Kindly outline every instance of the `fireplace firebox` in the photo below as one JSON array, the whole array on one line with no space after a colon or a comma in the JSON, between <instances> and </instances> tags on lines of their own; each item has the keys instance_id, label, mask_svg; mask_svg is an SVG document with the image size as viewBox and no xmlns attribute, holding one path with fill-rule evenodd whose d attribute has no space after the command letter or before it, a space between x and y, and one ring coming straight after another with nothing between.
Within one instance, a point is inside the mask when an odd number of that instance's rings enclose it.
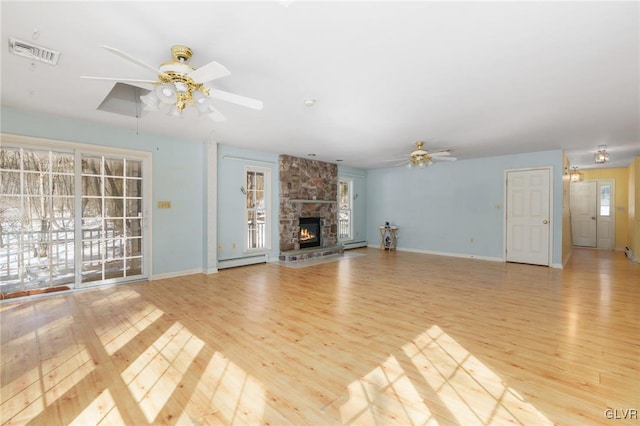
<instances>
[{"instance_id":1,"label":"fireplace firebox","mask_svg":"<svg viewBox=\"0 0 640 426\"><path fill-rule=\"evenodd\" d=\"M299 244L300 248L318 247L321 246L321 228L320 223L321 219L318 217L307 217L305 218L299 218L299 225L300 229L299 236Z\"/></svg>"}]
</instances>

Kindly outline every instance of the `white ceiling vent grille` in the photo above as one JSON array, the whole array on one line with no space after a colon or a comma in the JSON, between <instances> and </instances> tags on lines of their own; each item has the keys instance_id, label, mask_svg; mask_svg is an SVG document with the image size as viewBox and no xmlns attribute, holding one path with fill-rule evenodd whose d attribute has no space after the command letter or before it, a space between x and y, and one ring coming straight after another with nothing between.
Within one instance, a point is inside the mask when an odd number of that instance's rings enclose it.
<instances>
[{"instance_id":1,"label":"white ceiling vent grille","mask_svg":"<svg viewBox=\"0 0 640 426\"><path fill-rule=\"evenodd\" d=\"M56 65L60 56L60 52L17 39L10 36L9 41L9 51L19 56L22 56L33 60L37 60L52 65Z\"/></svg>"}]
</instances>

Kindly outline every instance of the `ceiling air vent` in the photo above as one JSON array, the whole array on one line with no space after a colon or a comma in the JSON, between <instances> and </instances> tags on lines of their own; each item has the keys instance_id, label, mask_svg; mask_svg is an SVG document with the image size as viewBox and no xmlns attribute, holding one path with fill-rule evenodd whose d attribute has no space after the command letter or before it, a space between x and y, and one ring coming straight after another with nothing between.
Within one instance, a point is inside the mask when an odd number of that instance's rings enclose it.
<instances>
[{"instance_id":1,"label":"ceiling air vent","mask_svg":"<svg viewBox=\"0 0 640 426\"><path fill-rule=\"evenodd\" d=\"M17 39L10 36L9 41L9 51L19 56L22 56L33 60L37 60L52 65L56 65L60 56L60 52Z\"/></svg>"}]
</instances>

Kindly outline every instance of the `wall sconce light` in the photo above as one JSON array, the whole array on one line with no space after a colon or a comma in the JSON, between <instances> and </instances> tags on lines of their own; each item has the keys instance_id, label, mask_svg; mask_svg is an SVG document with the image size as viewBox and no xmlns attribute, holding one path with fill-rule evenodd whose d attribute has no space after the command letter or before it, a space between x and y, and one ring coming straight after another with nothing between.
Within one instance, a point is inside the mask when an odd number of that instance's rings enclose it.
<instances>
[{"instance_id":1,"label":"wall sconce light","mask_svg":"<svg viewBox=\"0 0 640 426\"><path fill-rule=\"evenodd\" d=\"M577 171L577 167L572 167L573 170L569 173L570 182L575 182L582 181L583 179L583 174Z\"/></svg>"},{"instance_id":2,"label":"wall sconce light","mask_svg":"<svg viewBox=\"0 0 640 426\"><path fill-rule=\"evenodd\" d=\"M606 145L600 145L598 146L598 150L594 155L594 159L595 163L600 164L608 163L609 161L609 154L606 150Z\"/></svg>"},{"instance_id":3,"label":"wall sconce light","mask_svg":"<svg viewBox=\"0 0 640 426\"><path fill-rule=\"evenodd\" d=\"M240 191L244 194L246 195L247 193L246 189L243 187L245 186L241 186Z\"/></svg>"}]
</instances>

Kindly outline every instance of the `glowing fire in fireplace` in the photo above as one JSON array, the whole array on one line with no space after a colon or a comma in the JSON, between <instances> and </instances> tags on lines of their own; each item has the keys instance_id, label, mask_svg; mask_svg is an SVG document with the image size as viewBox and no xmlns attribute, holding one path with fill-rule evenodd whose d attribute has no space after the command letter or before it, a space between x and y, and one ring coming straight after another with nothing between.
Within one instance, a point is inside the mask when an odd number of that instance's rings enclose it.
<instances>
[{"instance_id":1,"label":"glowing fire in fireplace","mask_svg":"<svg viewBox=\"0 0 640 426\"><path fill-rule=\"evenodd\" d=\"M314 239L316 237L314 234L310 233L308 229L306 228L302 228L300 231L300 241L304 242L307 241Z\"/></svg>"}]
</instances>

